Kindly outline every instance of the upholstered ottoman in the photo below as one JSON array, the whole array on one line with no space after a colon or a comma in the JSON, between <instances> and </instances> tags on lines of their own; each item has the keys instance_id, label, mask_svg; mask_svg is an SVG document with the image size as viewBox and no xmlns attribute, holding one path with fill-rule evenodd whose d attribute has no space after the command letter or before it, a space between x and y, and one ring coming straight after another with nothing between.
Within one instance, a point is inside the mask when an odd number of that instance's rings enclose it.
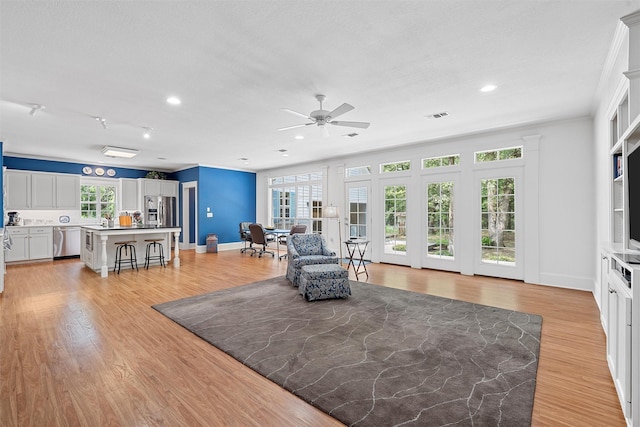
<instances>
[{"instance_id":1,"label":"upholstered ottoman","mask_svg":"<svg viewBox=\"0 0 640 427\"><path fill-rule=\"evenodd\" d=\"M301 278L299 288L299 293L305 297L308 301L337 298L347 298L351 293L348 276L348 271L337 264L317 264L313 265L308 265L301 267Z\"/></svg>"}]
</instances>

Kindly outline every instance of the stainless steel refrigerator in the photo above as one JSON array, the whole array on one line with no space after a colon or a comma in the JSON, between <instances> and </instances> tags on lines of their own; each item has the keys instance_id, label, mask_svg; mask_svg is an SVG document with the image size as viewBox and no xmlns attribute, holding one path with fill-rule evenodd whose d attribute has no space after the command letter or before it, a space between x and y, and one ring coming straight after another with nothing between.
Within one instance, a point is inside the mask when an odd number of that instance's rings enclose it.
<instances>
[{"instance_id":1,"label":"stainless steel refrigerator","mask_svg":"<svg viewBox=\"0 0 640 427\"><path fill-rule=\"evenodd\" d=\"M176 203L176 197L162 196L145 196L145 224L150 226L173 227L177 226Z\"/></svg>"}]
</instances>

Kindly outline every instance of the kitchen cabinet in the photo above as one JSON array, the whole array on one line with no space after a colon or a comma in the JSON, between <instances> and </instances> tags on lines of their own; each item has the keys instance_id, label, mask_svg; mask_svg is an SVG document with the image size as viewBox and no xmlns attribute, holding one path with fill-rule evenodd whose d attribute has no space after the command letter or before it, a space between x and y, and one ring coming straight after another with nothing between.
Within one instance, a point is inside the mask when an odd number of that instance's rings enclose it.
<instances>
[{"instance_id":1,"label":"kitchen cabinet","mask_svg":"<svg viewBox=\"0 0 640 427\"><path fill-rule=\"evenodd\" d=\"M66 174L57 174L55 177L55 209L63 209L76 210L80 209L80 178L78 175Z\"/></svg>"},{"instance_id":2,"label":"kitchen cabinet","mask_svg":"<svg viewBox=\"0 0 640 427\"><path fill-rule=\"evenodd\" d=\"M13 242L11 250L5 251L5 261L8 262L46 259L53 259L53 232L52 227L9 227L5 230L10 233Z\"/></svg>"},{"instance_id":3,"label":"kitchen cabinet","mask_svg":"<svg viewBox=\"0 0 640 427\"><path fill-rule=\"evenodd\" d=\"M120 210L129 211L136 211L141 209L139 204L140 198L138 194L138 180L136 179L121 178L121 205Z\"/></svg>"},{"instance_id":4,"label":"kitchen cabinet","mask_svg":"<svg viewBox=\"0 0 640 427\"><path fill-rule=\"evenodd\" d=\"M7 180L7 210L40 209L44 210L53 209L80 210L80 179L78 175L29 172L8 170L6 174Z\"/></svg>"},{"instance_id":5,"label":"kitchen cabinet","mask_svg":"<svg viewBox=\"0 0 640 427\"><path fill-rule=\"evenodd\" d=\"M6 206L6 210L18 210L31 209L31 172L7 170L5 175L6 181L7 204Z\"/></svg>"},{"instance_id":6,"label":"kitchen cabinet","mask_svg":"<svg viewBox=\"0 0 640 427\"><path fill-rule=\"evenodd\" d=\"M142 183L142 197L147 196L157 196L155 195L177 197L178 189L178 181L164 180L145 179L141 179Z\"/></svg>"},{"instance_id":7,"label":"kitchen cabinet","mask_svg":"<svg viewBox=\"0 0 640 427\"><path fill-rule=\"evenodd\" d=\"M32 209L53 209L56 203L55 198L56 181L54 175L33 173L31 179L32 200L31 205Z\"/></svg>"}]
</instances>

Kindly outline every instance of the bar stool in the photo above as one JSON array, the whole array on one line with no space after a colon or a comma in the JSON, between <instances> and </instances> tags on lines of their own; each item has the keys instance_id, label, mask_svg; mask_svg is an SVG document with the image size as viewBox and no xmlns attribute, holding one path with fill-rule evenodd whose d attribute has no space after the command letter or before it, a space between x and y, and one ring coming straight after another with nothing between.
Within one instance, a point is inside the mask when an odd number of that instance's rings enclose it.
<instances>
[{"instance_id":1,"label":"bar stool","mask_svg":"<svg viewBox=\"0 0 640 427\"><path fill-rule=\"evenodd\" d=\"M124 259L125 262L129 262L131 265L131 269L135 268L138 272L137 258L135 246L136 241L134 240L115 242L114 243L116 246L114 272L115 270L119 274L121 268L121 264L123 260L122 252L124 248L124 256L127 257L128 252L128 260Z\"/></svg>"},{"instance_id":2,"label":"bar stool","mask_svg":"<svg viewBox=\"0 0 640 427\"><path fill-rule=\"evenodd\" d=\"M161 265L166 268L164 255L163 250L163 244L158 242L162 242L165 240L161 238L157 238L153 239L145 239L145 242L147 242L144 268L148 269L151 260L159 260ZM152 252L158 255L151 255Z\"/></svg>"}]
</instances>

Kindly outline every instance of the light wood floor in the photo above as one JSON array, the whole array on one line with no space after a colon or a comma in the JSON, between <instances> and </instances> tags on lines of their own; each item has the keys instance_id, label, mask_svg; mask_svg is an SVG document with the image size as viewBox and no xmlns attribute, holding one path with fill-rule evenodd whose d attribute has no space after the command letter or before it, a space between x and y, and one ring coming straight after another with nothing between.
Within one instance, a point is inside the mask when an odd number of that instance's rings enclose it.
<instances>
[{"instance_id":1,"label":"light wood floor","mask_svg":"<svg viewBox=\"0 0 640 427\"><path fill-rule=\"evenodd\" d=\"M85 268L78 259L7 267L5 292L0 298L0 426L113 425L131 426L150 425L185 426L332 426L340 423L267 380L153 310L151 305L285 274L286 261L252 257L232 251L209 254L181 251L181 269L153 267L148 271L112 273L105 279ZM624 426L624 421L605 359L605 337L601 327L597 307L591 293L524 284L520 282L371 263L368 282L543 315L541 347L533 417L533 426Z\"/></svg>"}]
</instances>

